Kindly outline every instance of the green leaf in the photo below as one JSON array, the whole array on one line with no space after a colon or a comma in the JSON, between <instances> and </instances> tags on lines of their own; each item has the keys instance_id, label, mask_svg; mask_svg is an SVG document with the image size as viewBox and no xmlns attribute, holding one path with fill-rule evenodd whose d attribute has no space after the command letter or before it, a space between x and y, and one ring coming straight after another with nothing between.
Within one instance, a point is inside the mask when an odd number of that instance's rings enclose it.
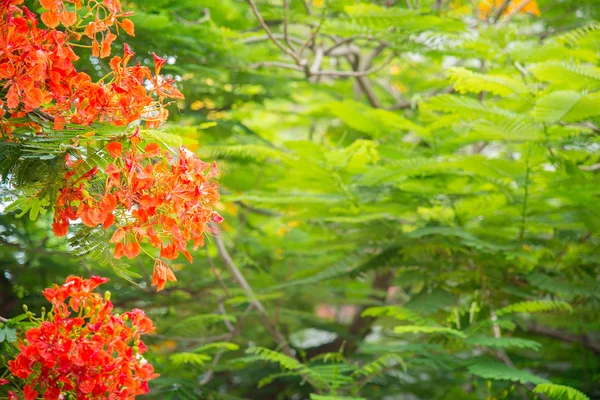
<instances>
[{"instance_id":1,"label":"green leaf","mask_svg":"<svg viewBox=\"0 0 600 400\"><path fill-rule=\"evenodd\" d=\"M0 328L0 343L4 341L5 341L9 343L15 343L17 340L17 331L15 328L11 328L6 326L2 328Z\"/></svg>"},{"instance_id":2,"label":"green leaf","mask_svg":"<svg viewBox=\"0 0 600 400\"><path fill-rule=\"evenodd\" d=\"M573 312L572 307L568 303L560 301L526 301L513 304L496 310L496 314L499 316L516 313L533 313L557 311L564 311Z\"/></svg>"},{"instance_id":3,"label":"green leaf","mask_svg":"<svg viewBox=\"0 0 600 400\"><path fill-rule=\"evenodd\" d=\"M541 343L531 340L519 338L509 337L502 337L498 338L490 337L471 337L466 340L466 343L471 345L478 346L496 348L504 349L505 348L524 348L539 351L542 347Z\"/></svg>"},{"instance_id":4,"label":"green leaf","mask_svg":"<svg viewBox=\"0 0 600 400\"><path fill-rule=\"evenodd\" d=\"M548 82L552 82L552 88L556 90L586 90L591 91L600 88L600 68L592 65L578 64L571 62L549 61L535 65L529 69L537 79Z\"/></svg>"},{"instance_id":5,"label":"green leaf","mask_svg":"<svg viewBox=\"0 0 600 400\"><path fill-rule=\"evenodd\" d=\"M573 388L566 386L562 385L558 385L550 383L543 383L538 385L533 389L534 393L538 393L546 395L549 399L554 400L591 400L588 396L581 392Z\"/></svg>"},{"instance_id":6,"label":"green leaf","mask_svg":"<svg viewBox=\"0 0 600 400\"><path fill-rule=\"evenodd\" d=\"M448 74L450 79L453 83L456 91L462 94L467 93L480 93L485 91L503 97L509 96L515 94L523 96L529 94L528 88L519 80L502 76L496 76L476 73L461 67L456 67L449 69Z\"/></svg>"},{"instance_id":7,"label":"green leaf","mask_svg":"<svg viewBox=\"0 0 600 400\"><path fill-rule=\"evenodd\" d=\"M198 366L202 366L207 362L212 360L212 357L205 354L201 354L186 352L182 353L178 353L171 355L170 360L176 365L180 365L189 364Z\"/></svg>"},{"instance_id":8,"label":"green leaf","mask_svg":"<svg viewBox=\"0 0 600 400\"><path fill-rule=\"evenodd\" d=\"M433 333L446 334L458 337L463 339L467 337L464 333L447 327L425 326L420 326L408 325L406 326L398 326L394 328L394 332L399 334L410 333Z\"/></svg>"},{"instance_id":9,"label":"green leaf","mask_svg":"<svg viewBox=\"0 0 600 400\"><path fill-rule=\"evenodd\" d=\"M226 342L214 342L202 346L195 349L193 351L197 353L204 352L211 350L238 351L240 346L234 343Z\"/></svg>"},{"instance_id":10,"label":"green leaf","mask_svg":"<svg viewBox=\"0 0 600 400\"><path fill-rule=\"evenodd\" d=\"M469 372L484 379L499 380L506 380L515 382L519 382L524 384L530 382L535 384L546 383L546 379L537 376L527 371L516 369L499 362L485 360L478 362L468 367Z\"/></svg>"},{"instance_id":11,"label":"green leaf","mask_svg":"<svg viewBox=\"0 0 600 400\"><path fill-rule=\"evenodd\" d=\"M583 120L595 116L600 115L600 93L584 94L569 90L563 90L550 93L539 98L533 111L534 117L540 121L546 123L555 123L559 121L572 122Z\"/></svg>"}]
</instances>

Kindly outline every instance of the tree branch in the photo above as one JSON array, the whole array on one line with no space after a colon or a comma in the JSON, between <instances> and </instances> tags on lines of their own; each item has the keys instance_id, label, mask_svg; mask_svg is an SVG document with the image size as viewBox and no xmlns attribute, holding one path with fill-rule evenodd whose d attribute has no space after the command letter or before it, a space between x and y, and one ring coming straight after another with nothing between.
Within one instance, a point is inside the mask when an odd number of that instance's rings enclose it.
<instances>
[{"instance_id":1,"label":"tree branch","mask_svg":"<svg viewBox=\"0 0 600 400\"><path fill-rule=\"evenodd\" d=\"M522 0L522 1L506 15L498 25L498 27L501 27L505 25L517 14L527 5L533 0Z\"/></svg>"},{"instance_id":2,"label":"tree branch","mask_svg":"<svg viewBox=\"0 0 600 400\"><path fill-rule=\"evenodd\" d=\"M302 45L299 49L297 53L298 57L302 57L302 54L306 48L306 47L310 45L310 43L314 41L320 30L324 22L327 8L325 7L324 6L319 23L316 28L312 31L310 36L309 37Z\"/></svg>"},{"instance_id":3,"label":"tree branch","mask_svg":"<svg viewBox=\"0 0 600 400\"><path fill-rule=\"evenodd\" d=\"M261 62L249 65L248 67L253 69L263 67L275 67L280 68L289 69L301 72L305 72L305 69L296 65L282 62L274 61L263 61L265 62Z\"/></svg>"},{"instance_id":4,"label":"tree branch","mask_svg":"<svg viewBox=\"0 0 600 400\"><path fill-rule=\"evenodd\" d=\"M378 66L364 71L340 71L326 70L320 71L314 75L326 76L349 77L362 77L370 75L386 67L395 56L391 56L390 58Z\"/></svg>"},{"instance_id":5,"label":"tree branch","mask_svg":"<svg viewBox=\"0 0 600 400\"><path fill-rule=\"evenodd\" d=\"M295 50L292 45L289 38L288 26L289 24L289 7L288 0L283 0L284 13L283 22L283 34L284 40L285 42L292 52L296 51Z\"/></svg>"},{"instance_id":6,"label":"tree branch","mask_svg":"<svg viewBox=\"0 0 600 400\"><path fill-rule=\"evenodd\" d=\"M494 24L499 20L502 15L506 10L510 4L512 0L504 0L503 4L500 6L495 16L492 21L492 24Z\"/></svg>"},{"instance_id":7,"label":"tree branch","mask_svg":"<svg viewBox=\"0 0 600 400\"><path fill-rule=\"evenodd\" d=\"M223 263L230 271L233 277L238 283L239 285L246 293L254 307L258 311L271 335L275 341L282 349L287 356L295 358L295 353L291 348L276 326L273 326L266 310L241 272L237 267L219 235L214 235L214 241L220 257ZM216 224L212 223L211 224L212 229L217 229Z\"/></svg>"},{"instance_id":8,"label":"tree branch","mask_svg":"<svg viewBox=\"0 0 600 400\"><path fill-rule=\"evenodd\" d=\"M589 349L597 355L600 355L600 343L595 340L591 335L578 335L563 331L540 325L533 324L526 327L526 331L529 333L540 335L567 342L578 343Z\"/></svg>"},{"instance_id":9,"label":"tree branch","mask_svg":"<svg viewBox=\"0 0 600 400\"><path fill-rule=\"evenodd\" d=\"M359 75L356 79L356 83L359 89L364 93L368 100L371 106L375 108L381 108L381 104L375 93L372 88L370 81L365 77ZM360 69L361 62L360 61L360 54L355 57L347 57L351 64L353 69L358 72Z\"/></svg>"},{"instance_id":10,"label":"tree branch","mask_svg":"<svg viewBox=\"0 0 600 400\"><path fill-rule=\"evenodd\" d=\"M275 45L279 48L286 54L294 59L298 65L306 64L306 61L302 62L303 60L296 55L296 53L289 49L280 42L274 35L266 23L259 10L254 0L246 0L251 7L252 10L259 23L268 36Z\"/></svg>"},{"instance_id":11,"label":"tree branch","mask_svg":"<svg viewBox=\"0 0 600 400\"><path fill-rule=\"evenodd\" d=\"M258 43L263 41L270 40L270 36L266 35L255 36L251 36L241 40L241 43L246 44ZM288 39L291 43L295 43L300 45L305 42L299 38L292 36L288 34ZM285 36L282 34L275 33L271 34L277 39L284 39L285 41Z\"/></svg>"}]
</instances>

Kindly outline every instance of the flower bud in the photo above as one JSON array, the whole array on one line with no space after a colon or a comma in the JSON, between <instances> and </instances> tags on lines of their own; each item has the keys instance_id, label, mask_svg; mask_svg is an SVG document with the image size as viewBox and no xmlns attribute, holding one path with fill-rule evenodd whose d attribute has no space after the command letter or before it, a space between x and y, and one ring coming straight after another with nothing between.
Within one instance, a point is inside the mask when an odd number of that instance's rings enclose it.
<instances>
[{"instance_id":1,"label":"flower bud","mask_svg":"<svg viewBox=\"0 0 600 400\"><path fill-rule=\"evenodd\" d=\"M110 291L106 291L104 294L104 299L105 301L109 301L111 297L111 293Z\"/></svg>"},{"instance_id":2,"label":"flower bud","mask_svg":"<svg viewBox=\"0 0 600 400\"><path fill-rule=\"evenodd\" d=\"M25 304L24 303L22 307L24 312L27 313L28 311L28 306Z\"/></svg>"}]
</instances>

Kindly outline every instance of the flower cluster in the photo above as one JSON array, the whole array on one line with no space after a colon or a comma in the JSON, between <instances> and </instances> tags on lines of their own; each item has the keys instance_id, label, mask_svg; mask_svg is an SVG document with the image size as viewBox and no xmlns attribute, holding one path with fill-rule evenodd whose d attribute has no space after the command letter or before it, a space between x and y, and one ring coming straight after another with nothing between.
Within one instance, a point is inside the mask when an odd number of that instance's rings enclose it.
<instances>
[{"instance_id":1,"label":"flower cluster","mask_svg":"<svg viewBox=\"0 0 600 400\"><path fill-rule=\"evenodd\" d=\"M224 219L212 208L219 199L218 184L212 179L218 172L216 165L203 162L183 146L179 150L179 157L173 160L155 143L147 144L142 152L138 149L139 137L134 134L127 149L119 142L111 142L105 148L114 161L105 168L106 179L102 193L90 189L98 170L94 168L78 176L77 172L82 162L71 163L66 175L64 186L60 192L55 210L53 229L57 236L66 236L70 222L79 218L84 225L91 227L103 226L106 230L112 226L116 228L110 242L115 244L114 257L135 258L141 251L140 242L146 242L160 251L160 257L169 260L176 259L181 252L191 263L192 258L188 249L188 242L196 249L204 244L204 233L210 231L209 222L219 223ZM161 291L167 280L174 281L175 277L165 262L156 258L152 283Z\"/></svg>"},{"instance_id":2,"label":"flower cluster","mask_svg":"<svg viewBox=\"0 0 600 400\"><path fill-rule=\"evenodd\" d=\"M65 123L88 125L94 122L102 122L121 126L143 118L149 127L154 127L168 118L162 102L165 98L182 99L182 95L173 85L173 80L161 77L160 73L165 60L155 55L155 70L153 74L147 67L138 65L132 66L128 65L134 53L126 45L123 57L117 56L110 61L111 72L97 83L87 74L76 70L73 63L78 58L73 49L74 45L85 46L72 41L90 40L93 56L108 57L111 52L111 46L121 29L133 36L134 26L118 0L40 0L41 5L47 10L39 16L45 27L41 25L37 15L20 5L24 0L2 0L0 4L0 56L0 89L4 94L0 94L0 126L4 132L10 133L12 129L11 120L5 116L16 117L39 109L53 122L56 129L63 127ZM144 84L147 80L154 85L150 92ZM62 30L55 29L62 24Z\"/></svg>"},{"instance_id":3,"label":"flower cluster","mask_svg":"<svg viewBox=\"0 0 600 400\"><path fill-rule=\"evenodd\" d=\"M13 360L9 361L9 369L14 376L23 379L26 384L23 391L24 400L32 400L42 396L46 400L73 398L80 400L121 399L133 399L138 395L148 393L148 381L157 377L152 366L142 356L147 349L140 337L155 330L151 321L139 308L119 315L113 314L113 305L109 300L110 292L103 297L92 290L109 280L105 278L94 276L89 279L69 277L63 285L47 289L42 292L52 305L52 310L39 326L26 331L25 338L19 345L20 354ZM19 399L15 393L9 391L9 399Z\"/></svg>"}]
</instances>

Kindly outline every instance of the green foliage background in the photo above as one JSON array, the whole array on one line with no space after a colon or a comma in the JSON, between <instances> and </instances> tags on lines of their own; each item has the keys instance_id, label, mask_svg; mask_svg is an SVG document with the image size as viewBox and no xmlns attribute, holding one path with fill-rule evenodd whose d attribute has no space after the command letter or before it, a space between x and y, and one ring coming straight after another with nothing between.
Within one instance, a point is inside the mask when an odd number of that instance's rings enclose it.
<instances>
[{"instance_id":1,"label":"green foliage background","mask_svg":"<svg viewBox=\"0 0 600 400\"><path fill-rule=\"evenodd\" d=\"M285 29L292 48L307 47L298 58L307 60L308 73L269 39L246 1L143 0L126 2L135 11L136 38L127 38L139 62L150 63L152 51L171 58L165 72L176 76L187 99L171 107L172 120L159 137L169 143L181 141L206 160L219 160L224 223L219 237L256 296L241 288L213 238L194 255L194 262L175 261L177 282L158 294L149 286L152 264L141 258L123 266L104 262L103 237L77 235L67 241L51 236L51 212L43 202L19 219L20 209L31 209L31 203L5 208L0 220L0 316L15 317L24 302L34 311L45 304L39 290L72 274L112 276L113 301L121 308L143 308L155 321L159 334L149 339L149 357L162 377L151 383L151 399L412 399L600 399L600 263L599 130L600 113L600 8L595 0L538 0L541 15L477 19L477 2L412 0L404 1L256 1L256 5L275 39L287 49ZM1 162L3 178L22 177L25 193L40 184L40 176L53 183L53 170L25 164L8 168ZM103 76L108 62L83 55L79 68ZM12 331L9 323L0 329L0 341L6 344ZM13 149L3 143L2 162ZM5 184L4 205L13 200ZM269 323L256 304L263 304Z\"/></svg>"}]
</instances>

